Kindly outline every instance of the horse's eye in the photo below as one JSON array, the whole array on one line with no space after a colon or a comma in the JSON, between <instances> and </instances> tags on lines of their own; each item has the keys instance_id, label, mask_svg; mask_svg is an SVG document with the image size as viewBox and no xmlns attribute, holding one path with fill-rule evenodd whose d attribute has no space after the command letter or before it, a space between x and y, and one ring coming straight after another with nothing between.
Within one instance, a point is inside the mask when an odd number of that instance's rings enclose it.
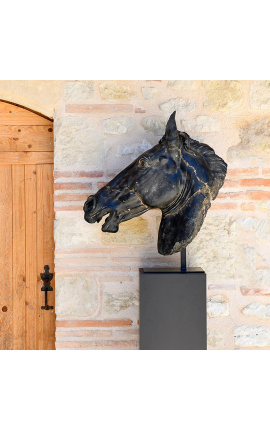
<instances>
[{"instance_id":1,"label":"horse's eye","mask_svg":"<svg viewBox=\"0 0 270 430\"><path fill-rule=\"evenodd\" d=\"M149 164L147 160L148 159L142 158L141 158L138 163L141 168L145 168L149 166Z\"/></svg>"}]
</instances>

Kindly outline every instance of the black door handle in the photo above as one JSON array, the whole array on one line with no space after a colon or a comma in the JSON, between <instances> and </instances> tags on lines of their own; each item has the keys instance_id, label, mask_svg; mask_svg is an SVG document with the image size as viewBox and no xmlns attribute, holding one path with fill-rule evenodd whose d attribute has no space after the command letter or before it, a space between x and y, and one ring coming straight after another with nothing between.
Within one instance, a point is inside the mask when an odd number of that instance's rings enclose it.
<instances>
[{"instance_id":1,"label":"black door handle","mask_svg":"<svg viewBox=\"0 0 270 430\"><path fill-rule=\"evenodd\" d=\"M50 283L53 278L53 274L51 273L49 273L49 267L50 266L46 265L44 267L45 272L44 273L40 273L41 278L43 282L43 286L40 290L45 292L45 306L41 306L41 309L44 310L50 310L54 308L53 306L49 306L47 303L47 292L49 291L53 291L53 289Z\"/></svg>"}]
</instances>

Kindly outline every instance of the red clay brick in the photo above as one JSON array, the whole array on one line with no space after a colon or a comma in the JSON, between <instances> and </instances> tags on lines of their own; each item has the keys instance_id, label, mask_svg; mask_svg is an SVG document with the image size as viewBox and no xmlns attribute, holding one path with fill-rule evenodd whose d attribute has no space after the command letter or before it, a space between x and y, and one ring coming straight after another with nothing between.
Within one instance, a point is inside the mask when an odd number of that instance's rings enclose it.
<instances>
[{"instance_id":1,"label":"red clay brick","mask_svg":"<svg viewBox=\"0 0 270 430\"><path fill-rule=\"evenodd\" d=\"M229 188L233 188L238 187L240 186L240 182L237 180L226 180L225 179L224 184L223 186Z\"/></svg>"},{"instance_id":2,"label":"red clay brick","mask_svg":"<svg viewBox=\"0 0 270 430\"><path fill-rule=\"evenodd\" d=\"M253 200L269 200L270 198L270 192L264 191L250 191L248 194L250 199Z\"/></svg>"},{"instance_id":3,"label":"red clay brick","mask_svg":"<svg viewBox=\"0 0 270 430\"><path fill-rule=\"evenodd\" d=\"M55 212L66 211L82 211L82 206L80 205L72 205L68 206L55 206L54 208Z\"/></svg>"},{"instance_id":4,"label":"red clay brick","mask_svg":"<svg viewBox=\"0 0 270 430\"><path fill-rule=\"evenodd\" d=\"M116 283L127 282L133 282L134 280L135 279L129 276L124 276L127 274L121 274L120 272L119 276L115 276L115 270L111 272L107 271L106 270L107 275L106 277L104 276L105 277L100 276L101 274L101 272L100 267L99 267L95 276L98 277L99 281L103 283L109 282L111 283L118 282ZM70 273L69 273L66 271L62 272L64 273L58 273L58 276L62 278L69 277L70 277Z\"/></svg>"},{"instance_id":5,"label":"red clay brick","mask_svg":"<svg viewBox=\"0 0 270 430\"><path fill-rule=\"evenodd\" d=\"M250 200L269 200L270 198L270 191L244 191L242 192L237 192L219 193L217 197L217 200L222 199L231 199Z\"/></svg>"},{"instance_id":6,"label":"red clay brick","mask_svg":"<svg viewBox=\"0 0 270 430\"><path fill-rule=\"evenodd\" d=\"M69 265L65 266L59 266L56 263L55 272L59 273L81 273L96 272L99 274L101 271L101 267L99 266L90 266L70 267ZM102 267L102 273L110 273L110 272L114 273L115 271L115 267L113 266L106 266L106 268ZM119 273L124 272L130 272L131 268L124 266L120 266L116 268ZM135 269L138 270L138 268Z\"/></svg>"},{"instance_id":7,"label":"red clay brick","mask_svg":"<svg viewBox=\"0 0 270 430\"><path fill-rule=\"evenodd\" d=\"M252 288L246 287L242 287L240 288L242 295L246 296L249 295L255 296L266 295L270 295L270 289Z\"/></svg>"},{"instance_id":8,"label":"red clay brick","mask_svg":"<svg viewBox=\"0 0 270 430\"><path fill-rule=\"evenodd\" d=\"M54 171L54 175L55 179L63 178L78 177L83 177L98 178L103 176L103 172L101 171Z\"/></svg>"},{"instance_id":9,"label":"red clay brick","mask_svg":"<svg viewBox=\"0 0 270 430\"><path fill-rule=\"evenodd\" d=\"M139 329L137 328L132 329L131 327L131 329L127 328L128 329L116 330L112 332L115 334L120 334L126 336L126 337L131 336L138 336L139 334Z\"/></svg>"},{"instance_id":10,"label":"red clay brick","mask_svg":"<svg viewBox=\"0 0 270 430\"><path fill-rule=\"evenodd\" d=\"M246 193L244 192L230 192L226 193L219 193L217 197L217 200L222 199L227 199L225 198L232 199L243 199L246 195Z\"/></svg>"},{"instance_id":11,"label":"red clay brick","mask_svg":"<svg viewBox=\"0 0 270 430\"><path fill-rule=\"evenodd\" d=\"M92 257L87 256L83 258L72 258L65 257L67 258L56 256L55 261L56 264L59 265L70 265L83 264L87 265L92 264L99 264L108 262L106 257Z\"/></svg>"},{"instance_id":12,"label":"red clay brick","mask_svg":"<svg viewBox=\"0 0 270 430\"><path fill-rule=\"evenodd\" d=\"M110 340L112 341L102 341L80 342L56 342L55 346L56 346L57 349L64 348L66 349L71 348L80 348L78 349L88 348L103 349L101 348L116 349L128 348L126 349L134 348L138 347L138 342L136 341L116 341Z\"/></svg>"},{"instance_id":13,"label":"red clay brick","mask_svg":"<svg viewBox=\"0 0 270 430\"><path fill-rule=\"evenodd\" d=\"M140 108L135 108L135 113L145 113L146 111Z\"/></svg>"},{"instance_id":14,"label":"red clay brick","mask_svg":"<svg viewBox=\"0 0 270 430\"><path fill-rule=\"evenodd\" d=\"M255 209L255 205L252 203L242 203L241 206L241 210L244 211L254 211Z\"/></svg>"},{"instance_id":15,"label":"red clay brick","mask_svg":"<svg viewBox=\"0 0 270 430\"><path fill-rule=\"evenodd\" d=\"M119 172L107 172L106 176L110 178L114 178Z\"/></svg>"},{"instance_id":16,"label":"red clay brick","mask_svg":"<svg viewBox=\"0 0 270 430\"><path fill-rule=\"evenodd\" d=\"M55 201L68 201L72 202L75 201L84 201L88 198L89 194L78 194L64 193L66 194L55 195L54 198Z\"/></svg>"},{"instance_id":17,"label":"red clay brick","mask_svg":"<svg viewBox=\"0 0 270 430\"><path fill-rule=\"evenodd\" d=\"M125 255L130 252L130 248L124 246L120 248L112 247L107 247L101 248L103 247L98 248L92 247L92 248L72 249L66 250L56 251L55 255L64 254L62 255L71 254L90 254L95 253L93 254L104 253L122 253Z\"/></svg>"},{"instance_id":18,"label":"red clay brick","mask_svg":"<svg viewBox=\"0 0 270 430\"><path fill-rule=\"evenodd\" d=\"M111 337L112 335L112 330L85 330L77 331L72 330L68 331L58 331L56 332L56 336L57 338L66 337L87 337L91 338L104 337Z\"/></svg>"},{"instance_id":19,"label":"red clay brick","mask_svg":"<svg viewBox=\"0 0 270 430\"><path fill-rule=\"evenodd\" d=\"M264 186L269 187L270 185L270 179L255 178L253 179L244 179L240 180L240 185L243 186Z\"/></svg>"},{"instance_id":20,"label":"red clay brick","mask_svg":"<svg viewBox=\"0 0 270 430\"><path fill-rule=\"evenodd\" d=\"M54 186L54 190L74 190L91 189L92 187L92 183L84 183L76 182L73 182L69 183L55 183Z\"/></svg>"},{"instance_id":21,"label":"red clay brick","mask_svg":"<svg viewBox=\"0 0 270 430\"><path fill-rule=\"evenodd\" d=\"M132 320L128 319L121 319L115 320L117 319L113 320L68 320L56 321L56 327L116 327L131 326L132 324Z\"/></svg>"},{"instance_id":22,"label":"red clay brick","mask_svg":"<svg viewBox=\"0 0 270 430\"><path fill-rule=\"evenodd\" d=\"M238 207L237 203L226 203L212 202L211 205L211 209L214 210L236 210Z\"/></svg>"},{"instance_id":23,"label":"red clay brick","mask_svg":"<svg viewBox=\"0 0 270 430\"><path fill-rule=\"evenodd\" d=\"M64 331L57 330L56 335L57 338L65 338L69 337L76 338L87 338L91 339L104 338L113 338L113 335L116 335L118 338L114 340L120 340L119 337L117 336L125 336L125 340L133 340L135 335L137 338L139 334L139 329L137 328L132 329L127 328L123 329L118 329L117 331L109 329L102 329L96 328L90 329L74 330L73 328L69 328ZM73 339L73 341L77 341L77 339ZM65 341L65 339L62 340Z\"/></svg>"},{"instance_id":24,"label":"red clay brick","mask_svg":"<svg viewBox=\"0 0 270 430\"><path fill-rule=\"evenodd\" d=\"M259 173L259 169L257 168L243 168L241 169L228 169L227 174L227 178L235 177L238 178L240 174L242 177L243 175L248 176L257 176Z\"/></svg>"},{"instance_id":25,"label":"red clay brick","mask_svg":"<svg viewBox=\"0 0 270 430\"><path fill-rule=\"evenodd\" d=\"M97 185L99 189L105 186L105 184L106 186L108 182L98 182Z\"/></svg>"},{"instance_id":26,"label":"red clay brick","mask_svg":"<svg viewBox=\"0 0 270 430\"><path fill-rule=\"evenodd\" d=\"M133 106L129 104L80 104L74 104L72 105L67 105L65 109L66 114L67 113L104 113L125 112L133 112Z\"/></svg>"},{"instance_id":27,"label":"red clay brick","mask_svg":"<svg viewBox=\"0 0 270 430\"><path fill-rule=\"evenodd\" d=\"M263 174L270 174L270 168L263 168L262 171Z\"/></svg>"}]
</instances>

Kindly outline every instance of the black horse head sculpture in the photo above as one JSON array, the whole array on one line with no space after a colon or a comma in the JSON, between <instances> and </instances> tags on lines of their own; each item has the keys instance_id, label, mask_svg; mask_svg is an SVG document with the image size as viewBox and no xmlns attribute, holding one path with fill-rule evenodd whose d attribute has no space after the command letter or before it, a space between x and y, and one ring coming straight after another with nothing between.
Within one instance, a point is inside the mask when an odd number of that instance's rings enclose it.
<instances>
[{"instance_id":1,"label":"black horse head sculpture","mask_svg":"<svg viewBox=\"0 0 270 430\"><path fill-rule=\"evenodd\" d=\"M215 199L225 179L227 168L226 163L216 155L213 149L207 145L192 139L186 133L177 131L174 112L170 117L167 124L165 134L156 146L145 152L94 195L89 196L84 205L85 220L90 223L99 222L105 214L110 214L101 228L103 232L117 233L119 223L136 217L153 208L159 208L162 212L162 218L159 230L158 245L158 252L163 255L169 255L183 250L193 239L200 230L207 212L211 205L210 200Z\"/></svg>"}]
</instances>

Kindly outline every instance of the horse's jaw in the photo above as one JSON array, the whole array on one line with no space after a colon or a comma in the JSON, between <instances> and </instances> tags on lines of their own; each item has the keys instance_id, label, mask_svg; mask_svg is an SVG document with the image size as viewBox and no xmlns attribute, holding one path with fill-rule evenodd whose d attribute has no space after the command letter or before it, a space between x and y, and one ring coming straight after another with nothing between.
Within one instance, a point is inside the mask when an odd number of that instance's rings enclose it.
<instances>
[{"instance_id":1,"label":"horse's jaw","mask_svg":"<svg viewBox=\"0 0 270 430\"><path fill-rule=\"evenodd\" d=\"M95 222L99 223L103 217L109 214L104 223L102 226L102 231L105 232L115 233L118 231L119 217L116 211L115 211L108 208L98 212L85 212L84 218L86 222L91 223L95 223Z\"/></svg>"},{"instance_id":2,"label":"horse's jaw","mask_svg":"<svg viewBox=\"0 0 270 430\"><path fill-rule=\"evenodd\" d=\"M132 209L129 208L126 210L119 213L115 212L112 212L109 217L108 216L106 220L102 227L102 231L104 232L115 233L117 232L119 228L119 224L122 222L127 221L133 218L141 215L147 211L149 210L149 208L142 204Z\"/></svg>"},{"instance_id":3,"label":"horse's jaw","mask_svg":"<svg viewBox=\"0 0 270 430\"><path fill-rule=\"evenodd\" d=\"M106 218L105 222L102 226L102 231L105 232L111 233L115 233L118 231L119 227L118 228L119 222L119 217L115 211L111 211L110 215Z\"/></svg>"}]
</instances>

